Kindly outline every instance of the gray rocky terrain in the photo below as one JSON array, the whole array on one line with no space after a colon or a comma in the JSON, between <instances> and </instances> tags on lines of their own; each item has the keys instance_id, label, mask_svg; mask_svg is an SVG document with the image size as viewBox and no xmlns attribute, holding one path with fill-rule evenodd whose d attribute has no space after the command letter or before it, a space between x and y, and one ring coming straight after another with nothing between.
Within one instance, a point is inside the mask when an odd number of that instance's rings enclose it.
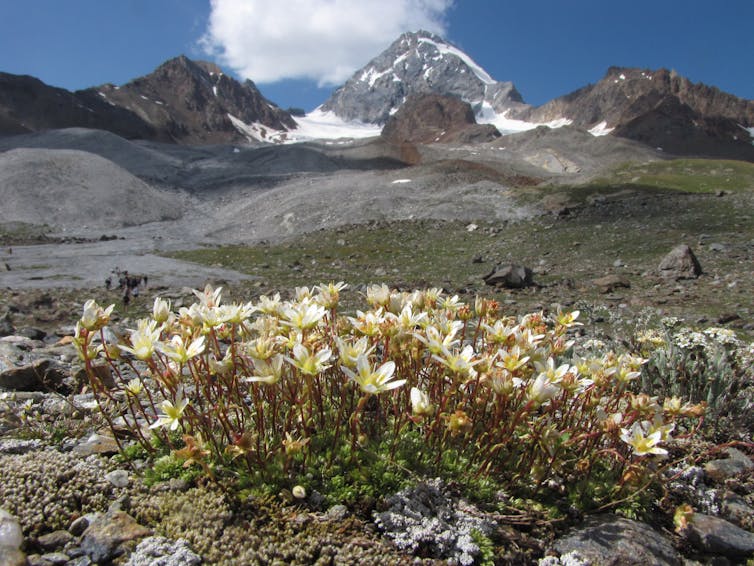
<instances>
[{"instance_id":1,"label":"gray rocky terrain","mask_svg":"<svg viewBox=\"0 0 754 566\"><path fill-rule=\"evenodd\" d=\"M614 138L598 138L572 129L536 130L474 145L434 144L420 146L418 164L409 167L399 161L400 149L379 139L332 144L313 143L284 146L180 146L126 140L110 133L76 128L0 138L0 190L3 200L0 222L8 225L14 222L43 227L50 236L68 241L58 254L54 245L38 247L15 246L13 255L5 260L11 271L0 272L0 286L99 285L113 267L161 274L175 282L175 274L193 272L184 266L151 257L152 252L191 248L201 244L273 242L312 231L379 220L439 219L504 221L526 218L545 212L541 207L517 202L515 186L524 178L530 183L556 179L581 179L615 163L632 160L647 161L661 156L643 146ZM89 242L73 244L71 239Z\"/></svg>"}]
</instances>

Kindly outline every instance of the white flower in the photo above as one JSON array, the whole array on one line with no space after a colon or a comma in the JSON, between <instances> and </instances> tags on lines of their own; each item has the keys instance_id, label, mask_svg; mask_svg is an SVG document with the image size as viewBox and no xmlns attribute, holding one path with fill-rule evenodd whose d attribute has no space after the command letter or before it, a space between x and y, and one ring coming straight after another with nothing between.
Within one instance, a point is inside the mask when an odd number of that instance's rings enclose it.
<instances>
[{"instance_id":1,"label":"white flower","mask_svg":"<svg viewBox=\"0 0 754 566\"><path fill-rule=\"evenodd\" d=\"M176 396L175 403L165 399L161 404L163 414L158 415L158 420L149 427L152 428L156 428L168 425L170 430L176 430L180 424L179 422L185 409L189 403L188 399L185 399L181 390L179 390Z\"/></svg>"},{"instance_id":2,"label":"white flower","mask_svg":"<svg viewBox=\"0 0 754 566\"><path fill-rule=\"evenodd\" d=\"M406 381L405 379L392 381L391 380L395 370L395 363L392 361L385 362L380 367L375 369L370 363L366 356L359 356L357 363L357 371L355 372L345 366L341 366L342 371L350 378L356 382L364 393L373 394L377 394L402 386Z\"/></svg>"},{"instance_id":3,"label":"white flower","mask_svg":"<svg viewBox=\"0 0 754 566\"><path fill-rule=\"evenodd\" d=\"M414 415L421 416L431 416L434 412L434 408L430 402L428 395L424 392L413 386L410 391L410 398L412 406L412 411Z\"/></svg>"},{"instance_id":4,"label":"white flower","mask_svg":"<svg viewBox=\"0 0 754 566\"><path fill-rule=\"evenodd\" d=\"M157 349L178 364L185 364L191 359L203 353L205 348L205 337L201 336L193 341L187 348L181 336L176 335L171 338L170 342L157 344Z\"/></svg>"},{"instance_id":5,"label":"white flower","mask_svg":"<svg viewBox=\"0 0 754 566\"><path fill-rule=\"evenodd\" d=\"M131 347L118 345L120 349L133 355L138 359L143 360L147 360L151 358L154 352L162 330L162 326L157 327L157 322L153 320L143 319L138 321L136 330L132 331L130 337Z\"/></svg>"},{"instance_id":6,"label":"white flower","mask_svg":"<svg viewBox=\"0 0 754 566\"><path fill-rule=\"evenodd\" d=\"M253 375L244 379L247 382L259 382L267 384L273 384L278 382L282 378L284 357L279 354L267 360L254 359L254 371Z\"/></svg>"},{"instance_id":7,"label":"white flower","mask_svg":"<svg viewBox=\"0 0 754 566\"><path fill-rule=\"evenodd\" d=\"M639 422L633 424L632 429L621 428L621 439L632 447L634 454L641 456L652 454L657 455L666 455L668 451L658 446L662 439L662 430L655 430L648 435Z\"/></svg>"},{"instance_id":8,"label":"white flower","mask_svg":"<svg viewBox=\"0 0 754 566\"><path fill-rule=\"evenodd\" d=\"M285 357L287 361L299 369L303 373L307 375L316 375L321 372L330 367L330 365L325 363L331 358L331 351L328 347L316 352L310 352L302 343L296 343L293 348L293 358Z\"/></svg>"},{"instance_id":9,"label":"white flower","mask_svg":"<svg viewBox=\"0 0 754 566\"><path fill-rule=\"evenodd\" d=\"M89 300L84 303L82 318L81 316L80 322L82 327L89 331L93 331L98 330L106 325L109 321L111 313L114 307L114 304L109 305L105 310L93 300Z\"/></svg>"},{"instance_id":10,"label":"white flower","mask_svg":"<svg viewBox=\"0 0 754 566\"><path fill-rule=\"evenodd\" d=\"M153 319L159 324L163 323L167 321L171 313L171 301L163 299L157 296L154 301L153 308Z\"/></svg>"}]
</instances>

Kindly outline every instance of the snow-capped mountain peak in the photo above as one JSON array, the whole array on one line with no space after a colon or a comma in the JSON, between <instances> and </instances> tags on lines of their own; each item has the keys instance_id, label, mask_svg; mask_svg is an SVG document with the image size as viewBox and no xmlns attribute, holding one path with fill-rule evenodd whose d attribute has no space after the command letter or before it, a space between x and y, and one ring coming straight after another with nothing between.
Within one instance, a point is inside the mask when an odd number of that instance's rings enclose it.
<instances>
[{"instance_id":1,"label":"snow-capped mountain peak","mask_svg":"<svg viewBox=\"0 0 754 566\"><path fill-rule=\"evenodd\" d=\"M408 96L413 94L432 93L457 96L470 104L476 113L480 113L485 105L492 107L497 114L509 109L524 106L522 98L512 83L495 81L482 67L460 49L434 34L424 31L404 33L387 49L358 71L321 106L322 112L330 112L344 120L383 125L391 115L395 113Z\"/></svg>"}]
</instances>

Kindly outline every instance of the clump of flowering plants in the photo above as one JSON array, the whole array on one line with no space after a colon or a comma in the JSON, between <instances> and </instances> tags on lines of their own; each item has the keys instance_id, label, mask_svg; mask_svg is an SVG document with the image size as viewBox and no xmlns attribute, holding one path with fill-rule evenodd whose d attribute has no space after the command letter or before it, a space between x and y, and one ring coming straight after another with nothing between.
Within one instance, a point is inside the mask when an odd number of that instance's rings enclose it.
<instances>
[{"instance_id":1,"label":"clump of flowering plants","mask_svg":"<svg viewBox=\"0 0 754 566\"><path fill-rule=\"evenodd\" d=\"M198 301L173 313L167 300L155 299L152 317L141 320L120 343L108 329L110 310L88 301L74 339L101 408L115 432L124 428L150 452L155 434L189 465L201 466L210 477L233 471L263 481L273 477L291 485L309 482L323 488L330 477L342 482L342 472L377 460L394 464L397 473L441 474L462 469L467 478L486 478L534 490L544 485L582 482L607 470L613 482L608 498L624 496L624 489L658 470L672 435L690 434L704 409L675 397L661 399L631 392L645 359L608 352L584 359L573 357L570 330L577 325L578 312L536 313L517 318L505 316L495 301L479 298L469 306L435 288L410 293L394 291L383 285L370 287L366 294L367 307L351 316L337 314L343 283L297 289L293 301L263 295L257 302L222 304L221 289L195 291ZM99 380L95 365L103 361L111 366L117 386L109 389Z\"/></svg>"}]
</instances>

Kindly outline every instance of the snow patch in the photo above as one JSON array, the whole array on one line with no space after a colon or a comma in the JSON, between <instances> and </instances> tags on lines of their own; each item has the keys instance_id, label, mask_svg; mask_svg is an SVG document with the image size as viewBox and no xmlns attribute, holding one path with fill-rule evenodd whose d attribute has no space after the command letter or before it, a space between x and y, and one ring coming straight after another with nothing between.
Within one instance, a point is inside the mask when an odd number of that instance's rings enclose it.
<instances>
[{"instance_id":1,"label":"snow patch","mask_svg":"<svg viewBox=\"0 0 754 566\"><path fill-rule=\"evenodd\" d=\"M538 123L528 122L507 117L509 110L501 114L496 113L492 107L488 102L484 102L481 109L476 116L477 122L481 124L492 124L499 130L501 134L507 134L527 131L542 126L546 126L553 129L565 126L572 124L572 120L564 118L557 119L546 123Z\"/></svg>"},{"instance_id":2,"label":"snow patch","mask_svg":"<svg viewBox=\"0 0 754 566\"><path fill-rule=\"evenodd\" d=\"M212 87L213 92L215 97L219 96L218 95L218 88L216 85Z\"/></svg>"},{"instance_id":3,"label":"snow patch","mask_svg":"<svg viewBox=\"0 0 754 566\"><path fill-rule=\"evenodd\" d=\"M409 183L413 180L409 179L397 179L391 182L393 183L390 184L404 184Z\"/></svg>"},{"instance_id":4,"label":"snow patch","mask_svg":"<svg viewBox=\"0 0 754 566\"><path fill-rule=\"evenodd\" d=\"M605 120L588 130L590 134L596 137L607 135L612 132L615 128L608 128Z\"/></svg>"},{"instance_id":5,"label":"snow patch","mask_svg":"<svg viewBox=\"0 0 754 566\"><path fill-rule=\"evenodd\" d=\"M303 117L293 117L299 127L287 133L287 141L292 142L319 139L331 139L346 138L359 139L378 136L382 130L380 125L355 121L346 121L331 112L323 112L319 107Z\"/></svg>"},{"instance_id":6,"label":"snow patch","mask_svg":"<svg viewBox=\"0 0 754 566\"><path fill-rule=\"evenodd\" d=\"M443 55L447 54L456 56L464 62L484 84L495 84L496 82L487 72L465 53L457 48L445 43L438 43L428 38L419 38L419 43L427 43L432 45Z\"/></svg>"},{"instance_id":7,"label":"snow patch","mask_svg":"<svg viewBox=\"0 0 754 566\"><path fill-rule=\"evenodd\" d=\"M626 76L624 74L620 74L619 77L619 79L623 81L624 80L626 80Z\"/></svg>"},{"instance_id":8,"label":"snow patch","mask_svg":"<svg viewBox=\"0 0 754 566\"><path fill-rule=\"evenodd\" d=\"M747 127L740 124L738 125L743 129L747 131L752 139L752 144L754 144L754 127Z\"/></svg>"},{"instance_id":9,"label":"snow patch","mask_svg":"<svg viewBox=\"0 0 754 566\"><path fill-rule=\"evenodd\" d=\"M250 140L272 143L280 143L287 140L287 132L273 129L260 123L247 124L238 118L229 113L227 115L233 125L236 129Z\"/></svg>"}]
</instances>

